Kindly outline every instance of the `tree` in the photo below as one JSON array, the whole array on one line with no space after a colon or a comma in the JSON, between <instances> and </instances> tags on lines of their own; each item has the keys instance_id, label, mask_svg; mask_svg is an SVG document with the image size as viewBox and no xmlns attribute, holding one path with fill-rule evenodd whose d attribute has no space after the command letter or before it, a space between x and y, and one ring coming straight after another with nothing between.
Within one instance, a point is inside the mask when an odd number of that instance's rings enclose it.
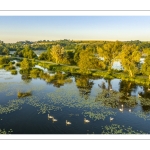
<instances>
[{"instance_id":1,"label":"tree","mask_svg":"<svg viewBox=\"0 0 150 150\"><path fill-rule=\"evenodd\" d=\"M7 57L1 56L0 57L0 65L4 64L8 64L10 61Z\"/></svg>"},{"instance_id":2,"label":"tree","mask_svg":"<svg viewBox=\"0 0 150 150\"><path fill-rule=\"evenodd\" d=\"M110 71L112 67L113 63L116 59L118 55L121 50L121 42L117 41L115 42L110 42L105 44L101 47L99 47L98 46L97 51L100 57L103 57L104 59L105 64L108 66L108 70Z\"/></svg>"},{"instance_id":3,"label":"tree","mask_svg":"<svg viewBox=\"0 0 150 150\"><path fill-rule=\"evenodd\" d=\"M42 52L38 58L40 60L47 60L47 54L48 53L44 52L43 53Z\"/></svg>"},{"instance_id":4,"label":"tree","mask_svg":"<svg viewBox=\"0 0 150 150\"><path fill-rule=\"evenodd\" d=\"M29 70L31 66L29 60L28 62L27 58L24 58L22 62L19 64L21 64L21 68L24 70Z\"/></svg>"},{"instance_id":5,"label":"tree","mask_svg":"<svg viewBox=\"0 0 150 150\"><path fill-rule=\"evenodd\" d=\"M89 69L95 69L99 67L100 60L97 59L91 51L86 50L82 50L80 53L79 58L80 58L78 64L79 67L81 72L85 73L89 71ZM104 64L103 65L101 61L101 66L102 68L105 67Z\"/></svg>"},{"instance_id":6,"label":"tree","mask_svg":"<svg viewBox=\"0 0 150 150\"><path fill-rule=\"evenodd\" d=\"M9 53L9 49L5 47L2 52L3 55L8 55Z\"/></svg>"},{"instance_id":7,"label":"tree","mask_svg":"<svg viewBox=\"0 0 150 150\"><path fill-rule=\"evenodd\" d=\"M57 44L58 45L53 45L51 50L51 54L56 63L58 64L63 56L64 52L64 48Z\"/></svg>"},{"instance_id":8,"label":"tree","mask_svg":"<svg viewBox=\"0 0 150 150\"><path fill-rule=\"evenodd\" d=\"M143 74L148 75L150 81L150 55L148 55L145 60L142 66L141 71Z\"/></svg>"},{"instance_id":9,"label":"tree","mask_svg":"<svg viewBox=\"0 0 150 150\"><path fill-rule=\"evenodd\" d=\"M121 42L117 41L115 42L110 42L105 44L101 47L99 47L98 46L97 51L100 57L103 57L104 59L105 64L108 66L108 70L110 71L112 67L113 63L117 58L118 55L121 50Z\"/></svg>"},{"instance_id":10,"label":"tree","mask_svg":"<svg viewBox=\"0 0 150 150\"><path fill-rule=\"evenodd\" d=\"M150 48L144 48L143 51L144 54L149 55L150 55Z\"/></svg>"},{"instance_id":11,"label":"tree","mask_svg":"<svg viewBox=\"0 0 150 150\"><path fill-rule=\"evenodd\" d=\"M140 60L141 54L140 50L139 52L139 47L135 45L129 45L127 44L122 46L122 51L119 56L121 63L124 69L124 70L128 72L130 77L133 77L138 70L138 65Z\"/></svg>"},{"instance_id":12,"label":"tree","mask_svg":"<svg viewBox=\"0 0 150 150\"><path fill-rule=\"evenodd\" d=\"M25 48L21 51L18 52L18 55L21 57L27 58L31 59L36 57L38 56L34 53L35 52L31 50L29 46L25 46Z\"/></svg>"},{"instance_id":13,"label":"tree","mask_svg":"<svg viewBox=\"0 0 150 150\"><path fill-rule=\"evenodd\" d=\"M81 51L84 50L85 50L85 45L79 44L77 44L75 48L74 58L73 58L75 63L78 64L80 58L79 57Z\"/></svg>"},{"instance_id":14,"label":"tree","mask_svg":"<svg viewBox=\"0 0 150 150\"><path fill-rule=\"evenodd\" d=\"M47 49L46 55L47 53L47 59L48 61L52 61L52 59L51 50L49 46Z\"/></svg>"}]
</instances>

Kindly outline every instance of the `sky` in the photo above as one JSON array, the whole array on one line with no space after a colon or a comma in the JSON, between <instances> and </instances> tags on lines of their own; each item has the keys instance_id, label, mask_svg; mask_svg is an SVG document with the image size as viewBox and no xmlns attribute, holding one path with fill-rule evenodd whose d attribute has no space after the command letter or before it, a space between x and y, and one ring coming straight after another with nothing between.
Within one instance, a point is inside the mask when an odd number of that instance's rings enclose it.
<instances>
[{"instance_id":1,"label":"sky","mask_svg":"<svg viewBox=\"0 0 150 150\"><path fill-rule=\"evenodd\" d=\"M30 40L28 41L49 40L61 40L65 39L76 40L109 40L116 41L114 40L125 41L137 40L144 41L150 41L150 16L0 16L0 39L6 43L13 43L19 41Z\"/></svg>"}]
</instances>

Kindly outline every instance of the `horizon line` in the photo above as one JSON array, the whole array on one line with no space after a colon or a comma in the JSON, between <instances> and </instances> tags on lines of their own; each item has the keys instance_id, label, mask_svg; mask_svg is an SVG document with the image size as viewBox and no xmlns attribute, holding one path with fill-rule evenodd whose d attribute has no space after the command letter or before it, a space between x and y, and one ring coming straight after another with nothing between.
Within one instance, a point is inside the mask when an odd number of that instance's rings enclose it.
<instances>
[{"instance_id":1,"label":"horizon line","mask_svg":"<svg viewBox=\"0 0 150 150\"><path fill-rule=\"evenodd\" d=\"M45 40L45 42L49 42L58 41L68 40L69 41L118 41L122 42L133 41L137 41L146 42L150 42L150 40L137 40L139 39L135 40L103 40L91 39L87 39L83 40L85 39L79 40L81 39L76 40L70 39L61 39L57 40ZM0 40L1 41L4 43L11 43L24 42L28 41L33 42L40 42L38 41L44 42L44 40L38 40L34 41L30 40L22 40L14 42L6 42L2 40Z\"/></svg>"}]
</instances>

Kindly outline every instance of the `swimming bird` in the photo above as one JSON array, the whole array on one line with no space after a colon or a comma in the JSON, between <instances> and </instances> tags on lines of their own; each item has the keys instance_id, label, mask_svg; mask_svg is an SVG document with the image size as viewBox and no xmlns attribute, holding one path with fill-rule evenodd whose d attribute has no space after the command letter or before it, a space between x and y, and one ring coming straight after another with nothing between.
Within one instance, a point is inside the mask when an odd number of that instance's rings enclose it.
<instances>
[{"instance_id":1,"label":"swimming bird","mask_svg":"<svg viewBox=\"0 0 150 150\"><path fill-rule=\"evenodd\" d=\"M72 123L70 121L69 123L66 119L66 124L68 125Z\"/></svg>"},{"instance_id":2,"label":"swimming bird","mask_svg":"<svg viewBox=\"0 0 150 150\"><path fill-rule=\"evenodd\" d=\"M53 116L50 116L48 113L48 118L51 119L49 118L53 118Z\"/></svg>"},{"instance_id":3,"label":"swimming bird","mask_svg":"<svg viewBox=\"0 0 150 150\"><path fill-rule=\"evenodd\" d=\"M123 107L123 103L121 106Z\"/></svg>"},{"instance_id":4,"label":"swimming bird","mask_svg":"<svg viewBox=\"0 0 150 150\"><path fill-rule=\"evenodd\" d=\"M129 112L131 112L131 109L129 109Z\"/></svg>"},{"instance_id":5,"label":"swimming bird","mask_svg":"<svg viewBox=\"0 0 150 150\"><path fill-rule=\"evenodd\" d=\"M150 91L150 88L148 88L148 91Z\"/></svg>"},{"instance_id":6,"label":"swimming bird","mask_svg":"<svg viewBox=\"0 0 150 150\"><path fill-rule=\"evenodd\" d=\"M91 122L85 118L84 117L84 122L89 123L87 122Z\"/></svg>"},{"instance_id":7,"label":"swimming bird","mask_svg":"<svg viewBox=\"0 0 150 150\"><path fill-rule=\"evenodd\" d=\"M57 121L58 120L53 118L55 117L52 118L53 122Z\"/></svg>"},{"instance_id":8,"label":"swimming bird","mask_svg":"<svg viewBox=\"0 0 150 150\"><path fill-rule=\"evenodd\" d=\"M111 121L115 118L110 117L110 121Z\"/></svg>"},{"instance_id":9,"label":"swimming bird","mask_svg":"<svg viewBox=\"0 0 150 150\"><path fill-rule=\"evenodd\" d=\"M119 110L123 112L123 109L120 108Z\"/></svg>"}]
</instances>

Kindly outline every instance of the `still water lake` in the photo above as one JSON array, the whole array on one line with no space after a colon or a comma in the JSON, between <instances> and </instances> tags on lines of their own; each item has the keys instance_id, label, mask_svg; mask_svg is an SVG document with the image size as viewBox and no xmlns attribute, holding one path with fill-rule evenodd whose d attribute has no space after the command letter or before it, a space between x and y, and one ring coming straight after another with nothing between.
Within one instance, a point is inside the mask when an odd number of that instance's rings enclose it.
<instances>
[{"instance_id":1,"label":"still water lake","mask_svg":"<svg viewBox=\"0 0 150 150\"><path fill-rule=\"evenodd\" d=\"M150 134L150 92L147 87L140 86L130 82L121 81L120 79L114 79L110 80L102 78L95 78L87 76L68 75L65 79L58 78L54 81L48 84L45 80L38 78L31 78L25 79L19 72L19 67L17 75L11 75L11 73L3 69L0 69L0 128L1 130L5 129L7 131L12 130L12 134ZM32 94L30 96L19 98L17 94L19 92L28 92L29 90ZM58 73L51 72L43 68L43 70L51 75L55 75ZM48 118L48 114L54 117L58 121L52 121L54 119ZM70 125L66 124L66 120L72 123ZM85 122L84 118L85 118L91 122ZM139 93L141 97L138 96Z\"/></svg>"}]
</instances>

